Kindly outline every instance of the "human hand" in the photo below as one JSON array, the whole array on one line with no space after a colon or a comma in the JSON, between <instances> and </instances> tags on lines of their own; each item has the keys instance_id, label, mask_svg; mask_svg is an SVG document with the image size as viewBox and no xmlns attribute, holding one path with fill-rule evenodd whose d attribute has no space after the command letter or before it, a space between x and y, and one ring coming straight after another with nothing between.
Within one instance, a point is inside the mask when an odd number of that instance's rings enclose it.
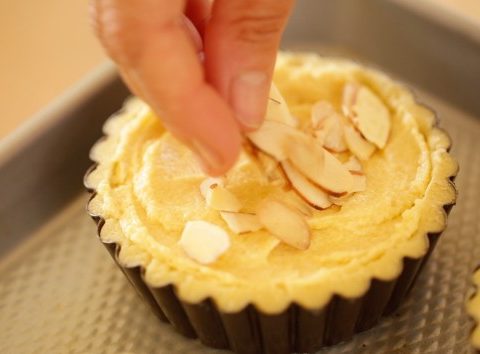
<instances>
[{"instance_id":1,"label":"human hand","mask_svg":"<svg viewBox=\"0 0 480 354\"><path fill-rule=\"evenodd\" d=\"M222 174L232 166L239 154L242 137L241 132L258 128L264 117L273 69L280 39L294 0L168 0L93 0L91 8L96 32L111 58L116 62L123 78L132 91L147 102L171 132L190 147L199 157L206 172L212 175Z\"/></svg>"}]
</instances>

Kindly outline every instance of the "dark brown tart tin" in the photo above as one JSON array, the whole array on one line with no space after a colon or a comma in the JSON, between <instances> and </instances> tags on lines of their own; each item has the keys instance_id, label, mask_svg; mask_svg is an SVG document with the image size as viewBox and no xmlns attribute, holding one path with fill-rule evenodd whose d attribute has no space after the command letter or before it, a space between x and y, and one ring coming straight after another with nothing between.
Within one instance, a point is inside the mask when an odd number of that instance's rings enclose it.
<instances>
[{"instance_id":1,"label":"dark brown tart tin","mask_svg":"<svg viewBox=\"0 0 480 354\"><path fill-rule=\"evenodd\" d=\"M355 334L372 328L379 320L381 316L392 314L410 291L433 250L441 233L428 233L429 248L426 254L418 259L404 258L402 272L396 279L389 281L373 279L367 292L361 297L350 299L335 295L328 304L317 310L306 309L297 304L293 303L281 313L273 315L263 313L250 304L238 313L224 313L217 308L213 300L209 298L197 304L186 303L177 296L175 286L152 287L147 284L143 277L143 269L139 266L129 268L122 265L118 260L120 244L102 242L123 273L140 296L150 307L154 313L161 321L169 323L179 332L189 338L197 338L204 344L213 348L228 349L240 354L256 354L312 353L325 346L330 346L349 339ZM88 212L96 223L99 236L104 223L102 217ZM444 210L447 216L454 204L444 205ZM96 168L95 164L87 172L86 176ZM92 195L90 201L95 195L95 191L87 188ZM450 180L453 185L455 176L451 176Z\"/></svg>"}]
</instances>

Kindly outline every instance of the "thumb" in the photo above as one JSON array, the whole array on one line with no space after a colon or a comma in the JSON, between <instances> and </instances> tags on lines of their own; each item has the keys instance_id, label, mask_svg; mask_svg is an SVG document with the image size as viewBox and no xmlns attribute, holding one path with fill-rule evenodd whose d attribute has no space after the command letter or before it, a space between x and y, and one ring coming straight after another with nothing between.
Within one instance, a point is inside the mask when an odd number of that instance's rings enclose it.
<instances>
[{"instance_id":1,"label":"thumb","mask_svg":"<svg viewBox=\"0 0 480 354\"><path fill-rule=\"evenodd\" d=\"M236 118L245 131L259 128L264 118L271 79L280 40L294 1L290 0L216 0L213 5L212 16L206 30L205 42L204 46L205 50L207 79L217 89L233 108Z\"/></svg>"}]
</instances>

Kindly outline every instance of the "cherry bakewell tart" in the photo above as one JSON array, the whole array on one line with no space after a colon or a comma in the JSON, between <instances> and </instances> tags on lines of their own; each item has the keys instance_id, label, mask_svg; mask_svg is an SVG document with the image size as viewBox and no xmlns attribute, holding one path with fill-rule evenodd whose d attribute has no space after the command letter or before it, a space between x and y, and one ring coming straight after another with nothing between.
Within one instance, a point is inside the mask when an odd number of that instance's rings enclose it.
<instances>
[{"instance_id":1,"label":"cherry bakewell tart","mask_svg":"<svg viewBox=\"0 0 480 354\"><path fill-rule=\"evenodd\" d=\"M199 339L208 346L230 349L239 353L275 353L308 352L349 339L353 334L372 327L381 316L393 312L412 286L446 225L447 215L457 196L453 182L458 165L449 154L450 140L438 127L434 113L417 102L411 92L382 73L349 61L322 57L312 54L281 53L278 58L264 125L246 136L243 150L235 166L222 177L212 178L205 175L191 152L168 132L146 104L135 98L128 100L122 111L108 119L104 127L105 137L91 149L91 159L96 163L86 174L85 184L92 194L87 210L98 223L99 237L129 280L161 320L169 322L185 336Z\"/></svg>"}]
</instances>

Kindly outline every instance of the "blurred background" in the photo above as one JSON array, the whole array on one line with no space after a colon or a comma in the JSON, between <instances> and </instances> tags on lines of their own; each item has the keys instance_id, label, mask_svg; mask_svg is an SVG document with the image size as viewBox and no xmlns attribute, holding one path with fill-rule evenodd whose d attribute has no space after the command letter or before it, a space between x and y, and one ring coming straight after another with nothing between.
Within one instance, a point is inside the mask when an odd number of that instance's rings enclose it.
<instances>
[{"instance_id":1,"label":"blurred background","mask_svg":"<svg viewBox=\"0 0 480 354\"><path fill-rule=\"evenodd\" d=\"M105 59L105 55L93 35L89 25L87 0L0 0L0 135L0 140L32 115L46 105ZM454 17L462 16L467 22L477 22L480 26L480 0L399 0L407 3L423 2L425 10L434 13L440 9Z\"/></svg>"}]
</instances>

